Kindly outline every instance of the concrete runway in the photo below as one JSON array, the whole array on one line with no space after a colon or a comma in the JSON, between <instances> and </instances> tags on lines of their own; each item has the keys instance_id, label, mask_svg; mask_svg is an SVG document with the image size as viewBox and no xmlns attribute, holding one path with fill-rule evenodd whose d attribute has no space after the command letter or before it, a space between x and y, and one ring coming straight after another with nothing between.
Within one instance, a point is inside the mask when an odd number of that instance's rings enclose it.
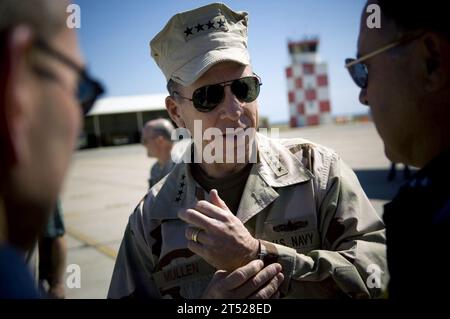
<instances>
[{"instance_id":1,"label":"concrete runway","mask_svg":"<svg viewBox=\"0 0 450 319\"><path fill-rule=\"evenodd\" d=\"M73 163L66 180L62 196L62 202L69 246L67 264L78 264L81 270L81 288L66 288L67 298L105 298L108 290L115 259L129 215L146 192L149 169L155 160L146 158L145 149L140 145L123 146L79 151L75 154ZM390 165L389 160L385 157L382 143L372 123L333 125L294 129L281 132L280 138L302 137L334 149L355 171L367 194L377 211L381 214L383 204L394 196L402 180L402 173L398 172L396 181L387 183L387 176Z\"/></svg>"}]
</instances>

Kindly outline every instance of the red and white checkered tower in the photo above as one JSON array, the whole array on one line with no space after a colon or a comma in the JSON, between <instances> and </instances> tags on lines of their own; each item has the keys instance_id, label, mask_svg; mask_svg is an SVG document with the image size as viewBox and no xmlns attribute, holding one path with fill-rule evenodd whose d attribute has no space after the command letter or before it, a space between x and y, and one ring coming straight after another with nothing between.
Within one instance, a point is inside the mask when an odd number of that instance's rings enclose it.
<instances>
[{"instance_id":1,"label":"red and white checkered tower","mask_svg":"<svg viewBox=\"0 0 450 319\"><path fill-rule=\"evenodd\" d=\"M291 66L286 68L286 73L288 89L288 95L290 119L290 127L297 127L322 124L331 122L331 111L328 86L327 64L321 61L317 51L319 40L317 38L294 42L289 42L288 46L291 59Z\"/></svg>"}]
</instances>

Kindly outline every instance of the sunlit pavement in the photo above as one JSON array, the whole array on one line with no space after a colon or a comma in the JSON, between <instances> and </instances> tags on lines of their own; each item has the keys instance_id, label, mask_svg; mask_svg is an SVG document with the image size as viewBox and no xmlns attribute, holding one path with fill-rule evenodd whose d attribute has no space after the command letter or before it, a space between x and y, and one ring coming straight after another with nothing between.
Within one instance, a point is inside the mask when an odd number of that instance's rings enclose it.
<instances>
[{"instance_id":1,"label":"sunlit pavement","mask_svg":"<svg viewBox=\"0 0 450 319\"><path fill-rule=\"evenodd\" d=\"M144 148L139 145L124 146L78 151L76 154L63 191L62 198L69 250L67 264L78 264L81 270L81 288L66 288L67 298L105 298L113 270L114 262L129 215L146 192L149 168L155 161L147 158ZM334 149L356 172L371 201L381 215L383 204L393 196L401 182L402 174L399 170L396 182L387 183L387 176L390 163L385 157L382 143L372 123L336 125L297 129L279 132L281 138L302 137Z\"/></svg>"}]
</instances>

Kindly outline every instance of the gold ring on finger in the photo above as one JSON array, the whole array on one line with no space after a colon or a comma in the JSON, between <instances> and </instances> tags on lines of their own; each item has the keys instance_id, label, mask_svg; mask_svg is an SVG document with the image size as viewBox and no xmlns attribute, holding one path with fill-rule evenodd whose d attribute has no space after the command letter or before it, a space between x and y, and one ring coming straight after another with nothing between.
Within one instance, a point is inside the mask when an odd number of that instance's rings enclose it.
<instances>
[{"instance_id":1,"label":"gold ring on finger","mask_svg":"<svg viewBox=\"0 0 450 319\"><path fill-rule=\"evenodd\" d=\"M198 240L198 234L200 233L201 229L197 228L198 229L194 229L191 236L191 240L195 243L199 243Z\"/></svg>"}]
</instances>

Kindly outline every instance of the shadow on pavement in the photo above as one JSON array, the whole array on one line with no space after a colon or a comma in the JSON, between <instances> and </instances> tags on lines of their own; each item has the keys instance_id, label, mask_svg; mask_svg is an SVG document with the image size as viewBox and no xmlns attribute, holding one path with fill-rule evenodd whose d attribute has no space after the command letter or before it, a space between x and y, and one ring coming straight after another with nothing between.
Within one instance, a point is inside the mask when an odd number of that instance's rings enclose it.
<instances>
[{"instance_id":1,"label":"shadow on pavement","mask_svg":"<svg viewBox=\"0 0 450 319\"><path fill-rule=\"evenodd\" d=\"M387 200L391 200L397 193L401 185L406 181L403 176L403 170L397 170L396 178L392 181L388 181L389 169L376 169L372 170L354 170L361 184L369 199ZM415 170L411 170L411 175L415 173Z\"/></svg>"}]
</instances>

